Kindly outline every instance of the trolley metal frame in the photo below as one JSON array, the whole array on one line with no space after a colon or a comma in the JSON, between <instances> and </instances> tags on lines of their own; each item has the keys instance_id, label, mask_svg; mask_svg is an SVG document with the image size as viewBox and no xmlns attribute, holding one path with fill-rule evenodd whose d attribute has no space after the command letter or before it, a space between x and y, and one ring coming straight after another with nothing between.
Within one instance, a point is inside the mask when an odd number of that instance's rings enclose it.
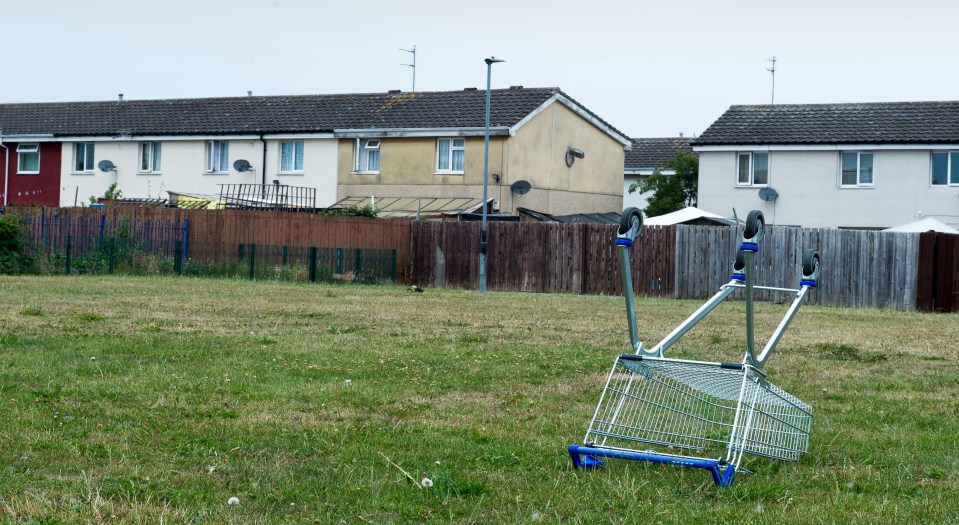
<instances>
[{"instance_id":1,"label":"trolley metal frame","mask_svg":"<svg viewBox=\"0 0 959 525\"><path fill-rule=\"evenodd\" d=\"M639 340L628 252L642 229L642 215L637 208L628 208L623 212L616 241L619 250L631 344L634 353L619 356L612 368L582 445L569 445L568 450L575 468L593 468L603 464L602 456L701 468L710 471L716 484L724 487L731 484L745 454L794 461L808 451L812 411L807 404L768 381L762 369L810 291L818 285L820 262L817 250L807 250L803 255L801 280L799 289L759 286L753 283L753 256L758 252L763 236L765 223L761 211L752 211L748 216L730 282L722 286L718 292L654 347L646 349ZM662 357L663 353L735 291L744 289L745 307L746 350L741 363L695 361ZM757 351L754 338L753 297L756 289L792 294L793 300L785 315L761 351ZM658 448L637 448L637 444L651 445Z\"/></svg>"}]
</instances>

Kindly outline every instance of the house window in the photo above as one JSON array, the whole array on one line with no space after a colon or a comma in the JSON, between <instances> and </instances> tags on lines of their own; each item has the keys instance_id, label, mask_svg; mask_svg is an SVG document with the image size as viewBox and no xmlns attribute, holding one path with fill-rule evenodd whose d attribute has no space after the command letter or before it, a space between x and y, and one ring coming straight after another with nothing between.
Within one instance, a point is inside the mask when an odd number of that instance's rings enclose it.
<instances>
[{"instance_id":1,"label":"house window","mask_svg":"<svg viewBox=\"0 0 959 525\"><path fill-rule=\"evenodd\" d=\"M444 138L437 141L437 172L444 172L463 173L464 169L465 147L465 139L454 139Z\"/></svg>"},{"instance_id":2,"label":"house window","mask_svg":"<svg viewBox=\"0 0 959 525\"><path fill-rule=\"evenodd\" d=\"M208 141L206 145L206 173L227 173L229 170L228 164L229 154L229 145L227 142L215 141Z\"/></svg>"},{"instance_id":3,"label":"house window","mask_svg":"<svg viewBox=\"0 0 959 525\"><path fill-rule=\"evenodd\" d=\"M360 173L378 173L380 168L380 140L376 139L357 139L355 151L355 162L354 171Z\"/></svg>"},{"instance_id":4,"label":"house window","mask_svg":"<svg viewBox=\"0 0 959 525\"><path fill-rule=\"evenodd\" d=\"M303 151L304 143L301 141L295 141L291 142L281 142L281 147L280 172L302 172L303 168Z\"/></svg>"},{"instance_id":5,"label":"house window","mask_svg":"<svg viewBox=\"0 0 959 525\"><path fill-rule=\"evenodd\" d=\"M156 172L160 172L161 168L161 143L157 142L144 142L140 144L140 171L144 173Z\"/></svg>"},{"instance_id":6,"label":"house window","mask_svg":"<svg viewBox=\"0 0 959 525\"><path fill-rule=\"evenodd\" d=\"M25 174L35 174L39 173L40 157L39 144L20 144L17 146L18 160L18 173Z\"/></svg>"},{"instance_id":7,"label":"house window","mask_svg":"<svg viewBox=\"0 0 959 525\"><path fill-rule=\"evenodd\" d=\"M849 152L843 152L841 155L841 186L854 187L873 185L873 153Z\"/></svg>"},{"instance_id":8,"label":"house window","mask_svg":"<svg viewBox=\"0 0 959 525\"><path fill-rule=\"evenodd\" d=\"M738 175L737 184L745 186L763 186L768 185L769 165L769 154L757 152L742 152L737 155L737 169Z\"/></svg>"},{"instance_id":9,"label":"house window","mask_svg":"<svg viewBox=\"0 0 959 525\"><path fill-rule=\"evenodd\" d=\"M74 151L74 172L93 172L94 168L94 143L76 143Z\"/></svg>"},{"instance_id":10,"label":"house window","mask_svg":"<svg viewBox=\"0 0 959 525\"><path fill-rule=\"evenodd\" d=\"M932 185L959 185L959 151L951 151L947 152L932 152Z\"/></svg>"}]
</instances>

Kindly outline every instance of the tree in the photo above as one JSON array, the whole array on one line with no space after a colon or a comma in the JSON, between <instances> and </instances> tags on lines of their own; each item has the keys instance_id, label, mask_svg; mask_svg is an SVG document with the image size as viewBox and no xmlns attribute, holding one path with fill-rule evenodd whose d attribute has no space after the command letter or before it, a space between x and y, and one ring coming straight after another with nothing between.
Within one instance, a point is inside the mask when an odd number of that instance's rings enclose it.
<instances>
[{"instance_id":1,"label":"tree","mask_svg":"<svg viewBox=\"0 0 959 525\"><path fill-rule=\"evenodd\" d=\"M645 216L652 217L680 210L689 206L696 206L697 202L698 182L698 157L690 151L681 150L676 153L674 157L655 169L651 176L633 183L628 189L629 193L640 192L653 192L644 210ZM676 175L663 175L664 170L673 170Z\"/></svg>"}]
</instances>

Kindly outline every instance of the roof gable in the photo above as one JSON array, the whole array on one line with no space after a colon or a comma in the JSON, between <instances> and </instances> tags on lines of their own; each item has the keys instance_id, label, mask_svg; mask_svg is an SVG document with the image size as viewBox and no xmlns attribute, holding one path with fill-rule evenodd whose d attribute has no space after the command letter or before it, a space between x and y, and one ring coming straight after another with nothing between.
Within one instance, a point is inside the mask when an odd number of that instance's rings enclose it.
<instances>
[{"instance_id":1,"label":"roof gable","mask_svg":"<svg viewBox=\"0 0 959 525\"><path fill-rule=\"evenodd\" d=\"M829 144L916 144L959 143L959 102L902 102L898 103L880 103L732 106L699 137L692 142L693 146L724 145L776 145L785 144L806 145Z\"/></svg>"}]
</instances>

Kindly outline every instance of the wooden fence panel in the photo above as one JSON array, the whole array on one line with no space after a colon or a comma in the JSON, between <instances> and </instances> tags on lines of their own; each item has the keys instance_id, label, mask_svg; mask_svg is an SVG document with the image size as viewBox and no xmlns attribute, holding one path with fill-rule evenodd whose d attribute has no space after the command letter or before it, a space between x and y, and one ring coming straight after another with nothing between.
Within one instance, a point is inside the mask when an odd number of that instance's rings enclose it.
<instances>
[{"instance_id":1,"label":"wooden fence panel","mask_svg":"<svg viewBox=\"0 0 959 525\"><path fill-rule=\"evenodd\" d=\"M917 263L920 257L918 234L851 230L805 229L770 226L766 229L760 251L754 258L754 273L757 284L790 288L798 287L803 253L808 248L817 248L823 262L818 290L809 295L809 303L833 306L913 309L917 299ZM741 233L736 227L679 226L677 230L676 297L692 299L707 299L729 280ZM790 300L777 292L757 291L757 300Z\"/></svg>"}]
</instances>

